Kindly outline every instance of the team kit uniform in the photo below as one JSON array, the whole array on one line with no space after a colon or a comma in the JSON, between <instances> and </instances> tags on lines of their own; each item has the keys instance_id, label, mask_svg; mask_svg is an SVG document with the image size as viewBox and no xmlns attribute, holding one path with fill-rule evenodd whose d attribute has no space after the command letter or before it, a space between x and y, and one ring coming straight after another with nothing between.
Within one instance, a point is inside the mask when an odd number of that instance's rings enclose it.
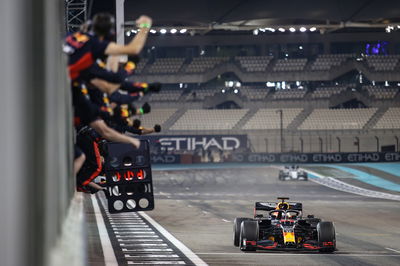
<instances>
[{"instance_id":1,"label":"team kit uniform","mask_svg":"<svg viewBox=\"0 0 400 266\"><path fill-rule=\"evenodd\" d=\"M76 32L66 37L64 46L64 50L68 56L68 70L71 81L71 87L73 103L74 117L74 124L77 131L77 138L75 146L75 159L85 153L86 159L82 167L77 174L77 187L78 191L89 192L93 193L98 191L86 186L102 173L102 154L105 155L104 143L106 142L96 131L89 127L89 124L99 119L104 120L108 126L122 133L129 132L134 134L141 135L143 129L134 127L130 122L130 115L150 113L151 106L146 103L140 108L136 108L132 103L145 93L152 91L157 92L162 88L160 84L135 83L126 81L127 77L133 74L136 64L131 60L116 72L109 71L105 67L104 60L106 56L105 51L110 43L110 41L100 38L93 34L85 32ZM120 85L119 89L126 91L125 95L117 90L109 96L90 84L90 80L97 78L111 83ZM153 132L159 132L162 128L156 124Z\"/></svg>"}]
</instances>

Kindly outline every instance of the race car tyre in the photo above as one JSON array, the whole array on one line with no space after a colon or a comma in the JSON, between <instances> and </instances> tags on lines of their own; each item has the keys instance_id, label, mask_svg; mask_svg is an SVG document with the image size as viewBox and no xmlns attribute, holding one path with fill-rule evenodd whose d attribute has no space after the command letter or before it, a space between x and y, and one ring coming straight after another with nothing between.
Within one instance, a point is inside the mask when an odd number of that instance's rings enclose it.
<instances>
[{"instance_id":1,"label":"race car tyre","mask_svg":"<svg viewBox=\"0 0 400 266\"><path fill-rule=\"evenodd\" d=\"M241 223L240 238L240 249L243 251L254 251L257 249L256 248L249 246L246 245L246 241L256 241L258 240L259 232L259 225L257 221L244 221Z\"/></svg>"},{"instance_id":2,"label":"race car tyre","mask_svg":"<svg viewBox=\"0 0 400 266\"><path fill-rule=\"evenodd\" d=\"M241 224L243 221L252 220L249 218L245 218L239 217L241 218L235 218L233 228L234 233L233 234L233 238L234 246L238 247L239 246L240 230Z\"/></svg>"},{"instance_id":3,"label":"race car tyre","mask_svg":"<svg viewBox=\"0 0 400 266\"><path fill-rule=\"evenodd\" d=\"M333 242L333 246L325 248L323 246L320 250L320 252L324 252L331 253L335 251L336 245L335 228L332 222L326 221L322 221L318 223L317 227L318 237L318 241L321 246L323 245L323 242Z\"/></svg>"}]
</instances>

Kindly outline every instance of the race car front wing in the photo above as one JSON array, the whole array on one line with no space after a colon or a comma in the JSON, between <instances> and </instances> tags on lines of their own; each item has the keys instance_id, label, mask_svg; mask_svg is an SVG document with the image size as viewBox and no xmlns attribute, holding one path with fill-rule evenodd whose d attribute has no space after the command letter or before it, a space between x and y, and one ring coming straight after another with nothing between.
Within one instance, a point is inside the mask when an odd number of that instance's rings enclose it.
<instances>
[{"instance_id":1,"label":"race car front wing","mask_svg":"<svg viewBox=\"0 0 400 266\"><path fill-rule=\"evenodd\" d=\"M303 243L299 244L281 244L277 242L275 242L271 240L260 240L258 241L246 241L246 247L249 248L264 250L319 250L325 248L329 248L334 247L334 243L332 242L325 242L319 243L316 241L307 241Z\"/></svg>"}]
</instances>

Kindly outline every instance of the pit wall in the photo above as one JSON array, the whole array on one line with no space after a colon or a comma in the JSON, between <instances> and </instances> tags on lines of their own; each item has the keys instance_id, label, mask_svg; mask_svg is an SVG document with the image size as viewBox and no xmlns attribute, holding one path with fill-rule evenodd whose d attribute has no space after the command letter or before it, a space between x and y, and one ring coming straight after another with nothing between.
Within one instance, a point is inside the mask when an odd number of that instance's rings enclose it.
<instances>
[{"instance_id":1,"label":"pit wall","mask_svg":"<svg viewBox=\"0 0 400 266\"><path fill-rule=\"evenodd\" d=\"M0 187L0 240L0 265L10 266L31 265L53 265L51 258L61 238L63 225L68 214L74 194L74 181L72 173L72 118L71 101L66 74L66 61L62 51L62 41L65 35L64 28L64 2L49 0L2 0L0 6L0 25L2 36L0 47L0 74L2 98L0 117L2 124L0 143L0 156L2 185ZM64 261L64 265L83 265L83 257L78 257L76 262ZM81 237L76 241L84 241ZM78 244L71 248L79 248Z\"/></svg>"}]
</instances>

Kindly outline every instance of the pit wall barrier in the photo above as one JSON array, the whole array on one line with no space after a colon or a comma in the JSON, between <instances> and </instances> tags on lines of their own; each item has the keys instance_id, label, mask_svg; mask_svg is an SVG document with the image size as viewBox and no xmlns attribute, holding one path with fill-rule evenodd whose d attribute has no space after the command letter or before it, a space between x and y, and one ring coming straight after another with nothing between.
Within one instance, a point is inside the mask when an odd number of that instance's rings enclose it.
<instances>
[{"instance_id":1,"label":"pit wall barrier","mask_svg":"<svg viewBox=\"0 0 400 266\"><path fill-rule=\"evenodd\" d=\"M160 154L151 156L152 163L157 164L180 164L213 163L224 163L228 162L233 163L260 163L283 164L287 163L306 164L331 163L355 163L388 162L400 162L400 152L366 152L364 153L234 153L225 158L218 161L208 160L204 160L204 158L196 155L184 154Z\"/></svg>"}]
</instances>

